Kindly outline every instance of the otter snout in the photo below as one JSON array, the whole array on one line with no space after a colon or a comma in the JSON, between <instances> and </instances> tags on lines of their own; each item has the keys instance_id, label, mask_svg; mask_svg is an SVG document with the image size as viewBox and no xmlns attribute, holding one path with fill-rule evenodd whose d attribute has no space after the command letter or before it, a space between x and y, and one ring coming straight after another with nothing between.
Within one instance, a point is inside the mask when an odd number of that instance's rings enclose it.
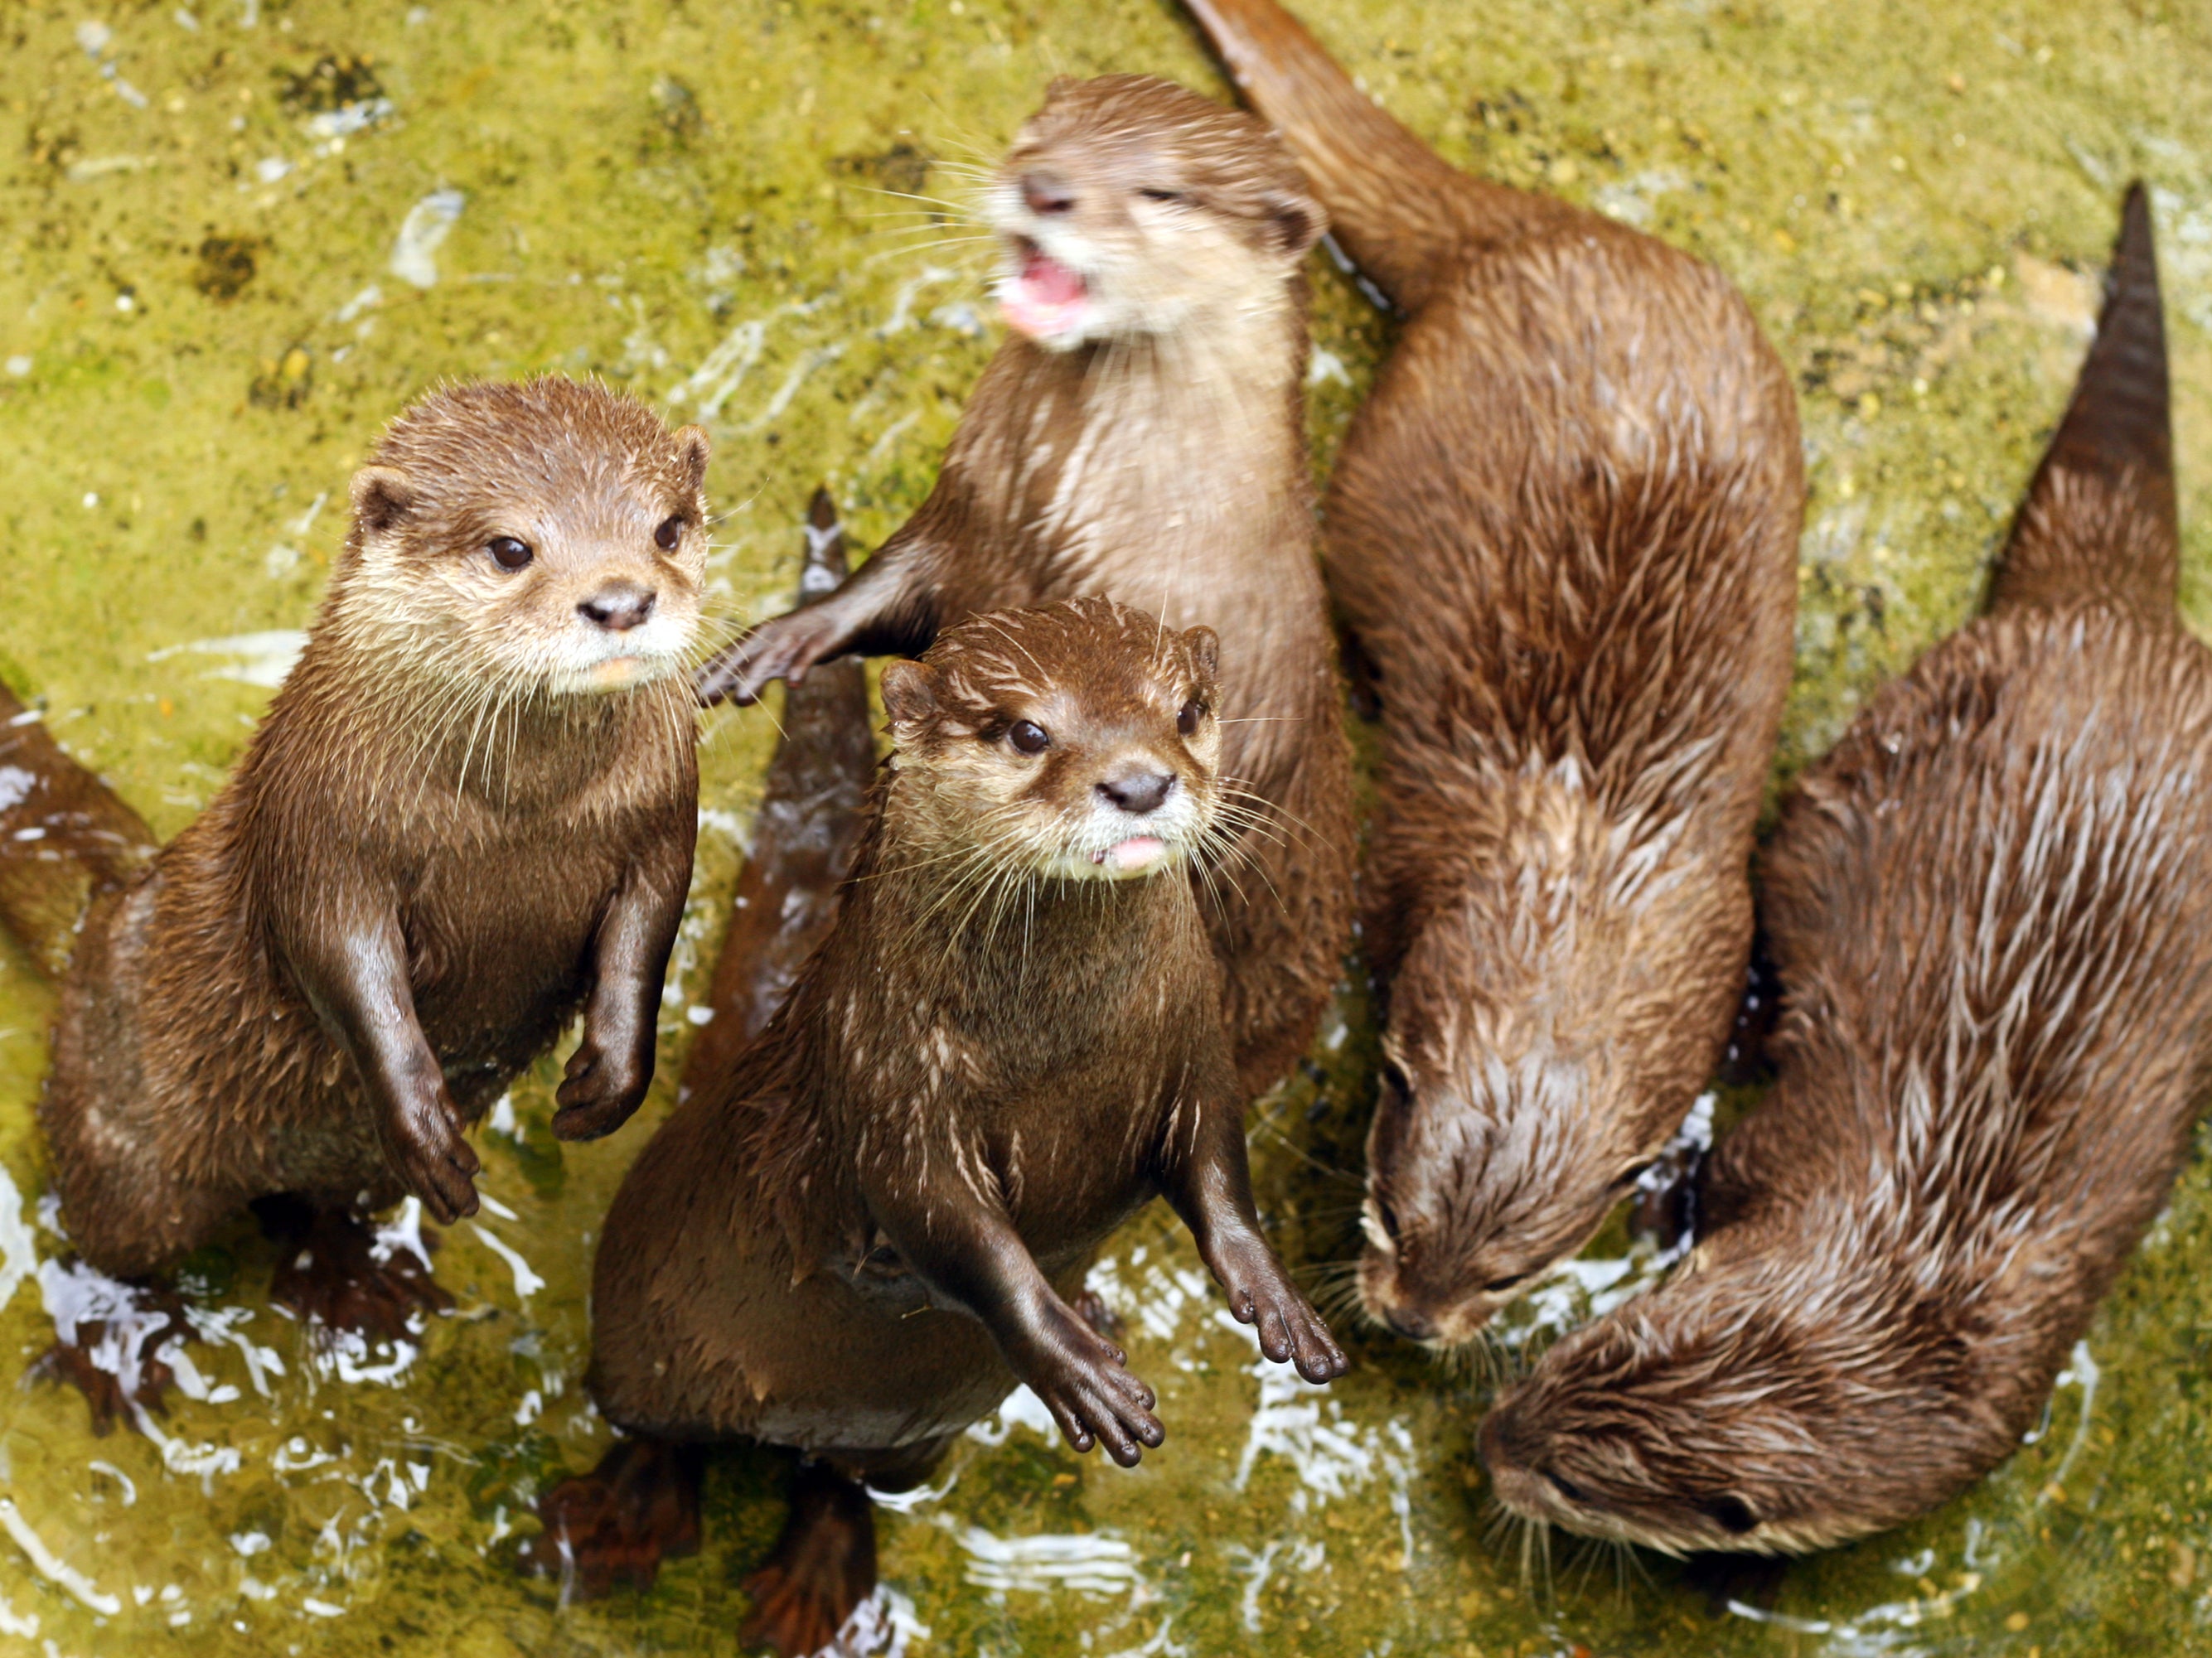
<instances>
[{"instance_id":1,"label":"otter snout","mask_svg":"<svg viewBox=\"0 0 2212 1658\"><path fill-rule=\"evenodd\" d=\"M1100 780L1096 786L1098 793L1122 811L1136 817L1149 814L1164 804L1176 786L1176 777L1171 773L1158 773L1133 768L1111 778Z\"/></svg>"},{"instance_id":2,"label":"otter snout","mask_svg":"<svg viewBox=\"0 0 2212 1658\"><path fill-rule=\"evenodd\" d=\"M577 611L598 628L614 633L625 633L645 623L652 616L657 596L653 589L628 580L606 584L577 604Z\"/></svg>"},{"instance_id":3,"label":"otter snout","mask_svg":"<svg viewBox=\"0 0 2212 1658\"><path fill-rule=\"evenodd\" d=\"M1077 199L1073 187L1059 174L1042 169L1031 169L1023 173L1018 182L1023 201L1032 213L1047 217L1065 215L1075 207Z\"/></svg>"}]
</instances>

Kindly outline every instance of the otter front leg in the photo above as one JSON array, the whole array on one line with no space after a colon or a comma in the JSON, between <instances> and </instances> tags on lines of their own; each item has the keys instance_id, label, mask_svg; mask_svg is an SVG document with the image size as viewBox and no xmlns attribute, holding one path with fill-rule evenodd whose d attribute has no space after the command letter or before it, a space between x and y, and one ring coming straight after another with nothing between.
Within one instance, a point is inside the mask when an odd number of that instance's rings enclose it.
<instances>
[{"instance_id":1,"label":"otter front leg","mask_svg":"<svg viewBox=\"0 0 2212 1658\"><path fill-rule=\"evenodd\" d=\"M1202 1257L1225 1291L1233 1317L1255 1327L1263 1354L1274 1362L1292 1361L1302 1377L1319 1384L1344 1374L1349 1363L1312 1307L1291 1282L1261 1231L1250 1181L1241 1107L1228 1084L1225 1064L1222 1083L1203 1103L1183 1102L1182 1111L1199 1113L1195 1127L1183 1130L1174 1120L1155 1175L1164 1194L1192 1231Z\"/></svg>"},{"instance_id":2,"label":"otter front leg","mask_svg":"<svg viewBox=\"0 0 2212 1658\"><path fill-rule=\"evenodd\" d=\"M1152 1389L1125 1369L1125 1351L1100 1336L1057 1295L1004 1212L980 1205L964 1186L948 1183L915 1193L894 1209L872 1204L878 1225L935 1296L972 1314L985 1325L1012 1370L1047 1405L1073 1448L1085 1453L1097 1442L1122 1467L1135 1467L1145 1448L1162 1444L1164 1431L1152 1412L1157 1400Z\"/></svg>"},{"instance_id":3,"label":"otter front leg","mask_svg":"<svg viewBox=\"0 0 2212 1658\"><path fill-rule=\"evenodd\" d=\"M797 685L814 665L848 653L873 654L923 650L933 641L937 623L933 557L911 523L828 597L762 623L705 663L694 684L700 701L710 706L726 700L750 705L777 677Z\"/></svg>"},{"instance_id":4,"label":"otter front leg","mask_svg":"<svg viewBox=\"0 0 2212 1658\"><path fill-rule=\"evenodd\" d=\"M593 944L594 981L586 1007L581 1042L568 1063L551 1127L557 1138L572 1140L596 1139L611 1133L629 1119L644 1098L654 1074L657 1018L667 963L679 927L692 862L696 821L687 814L680 828L643 850L602 919Z\"/></svg>"},{"instance_id":5,"label":"otter front leg","mask_svg":"<svg viewBox=\"0 0 2212 1658\"><path fill-rule=\"evenodd\" d=\"M327 896L315 923L293 939L289 952L295 975L322 1023L348 1052L371 1096L387 1159L406 1186L446 1224L476 1212L479 1203L471 1181L481 1163L461 1133L460 1115L448 1093L440 1062L420 1027L414 1003L405 943L394 910L373 900Z\"/></svg>"}]
</instances>

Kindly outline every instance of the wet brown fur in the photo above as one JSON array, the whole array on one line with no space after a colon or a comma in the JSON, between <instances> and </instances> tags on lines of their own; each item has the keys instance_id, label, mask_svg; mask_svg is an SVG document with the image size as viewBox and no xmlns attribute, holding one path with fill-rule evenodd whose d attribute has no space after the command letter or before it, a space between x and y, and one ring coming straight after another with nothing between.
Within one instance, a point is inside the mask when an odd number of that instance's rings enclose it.
<instances>
[{"instance_id":1,"label":"wet brown fur","mask_svg":"<svg viewBox=\"0 0 2212 1658\"><path fill-rule=\"evenodd\" d=\"M586 1034L563 1086L558 1133L605 1133L629 1114L649 1082L660 977L687 884L696 816L692 705L684 672L705 550L702 434L671 434L644 406L597 388L550 378L523 385L462 386L431 395L396 422L353 485L356 522L305 649L228 782L207 810L135 878L97 898L68 967L41 1111L71 1241L93 1264L122 1276L160 1268L252 1198L283 1190L328 1207L375 1206L413 1189L444 1219L475 1209L474 1157L459 1134L581 1009ZM577 604L623 583L657 584L659 675L627 690L565 694L592 642ZM500 534L525 538L538 556L519 576L494 568L485 544ZM674 551L658 552L652 537L670 514L684 524Z\"/></svg>"},{"instance_id":2,"label":"wet brown fur","mask_svg":"<svg viewBox=\"0 0 2212 1658\"><path fill-rule=\"evenodd\" d=\"M844 1474L910 1479L1021 1380L1038 1392L1079 1450L1099 1440L1125 1464L1161 1441L1151 1392L1069 1303L1091 1253L1115 1226L1157 1193L1177 1205L1238 1315L1257 1325L1263 1350L1324 1381L1344 1362L1259 1235L1246 1171L1241 1099L1218 1012L1219 975L1188 880L1172 866L1119 879L1073 878L1091 842L1154 830L1104 812L1092 798L1119 768L1160 766L1192 802L1180 828L1157 832L1189 855L1211 830L1221 732L1211 632L1180 633L1101 598L972 618L945 630L919 663L891 664L883 683L897 747L831 932L726 1090L684 1102L629 1171L607 1218L595 1268L593 1392L611 1421L666 1439L757 1438L820 1455ZM842 1584L857 1547L794 1534L777 1557L794 1573L833 1558ZM1050 732L1050 746L1025 758L1010 735L1025 718Z\"/></svg>"},{"instance_id":3,"label":"wet brown fur","mask_svg":"<svg viewBox=\"0 0 2212 1658\"><path fill-rule=\"evenodd\" d=\"M802 965L828 932L861 833L877 759L863 664L851 658L821 665L787 690L778 723L779 740L767 772L748 853L732 896L731 917L704 1004L713 1013L686 1054L678 1098L727 1089L745 1049L780 1005ZM831 592L848 574L843 535L827 489L818 489L811 503L800 586L802 604Z\"/></svg>"},{"instance_id":4,"label":"wet brown fur","mask_svg":"<svg viewBox=\"0 0 2212 1658\"><path fill-rule=\"evenodd\" d=\"M1388 993L1385 1083L1372 1133L1363 1303L1402 1333L1448 1344L1468 1339L1522 1281L1581 1246L1666 1139L1718 1059L1741 990L1751 926L1750 841L1790 666L1802 481L1793 390L1739 294L1712 268L1601 216L1458 173L1376 106L1273 0L1190 0L1189 6L1255 109L1284 131L1351 258L1408 314L1401 337L1342 445L1323 507L1326 576L1381 710L1382 755L1366 887L1367 940Z\"/></svg>"},{"instance_id":5,"label":"wet brown fur","mask_svg":"<svg viewBox=\"0 0 2212 1658\"><path fill-rule=\"evenodd\" d=\"M1282 145L1254 119L1150 76L1057 82L1000 167L991 211L1002 230L1060 237L1090 264L1108 333L1067 350L1010 337L975 386L930 497L834 599L757 629L702 676L707 695L753 696L770 679L840 651L918 653L941 628L976 612L1100 593L1162 615L1170 626L1217 628L1231 677L1224 688L1225 818L1236 831L1202 906L1226 975L1226 1018L1246 1095L1273 1084L1305 1048L1337 976L1351 926L1351 776L1324 598L1316 562L1303 432L1305 295L1298 264L1324 224ZM1070 188L1076 206L1045 224L1023 208L1019 179L1041 170ZM1182 197L1163 204L1142 194L1156 187Z\"/></svg>"},{"instance_id":6,"label":"wet brown fur","mask_svg":"<svg viewBox=\"0 0 2212 1658\"><path fill-rule=\"evenodd\" d=\"M1798 1553L1893 1526L1938 1505L2009 1455L2041 1410L2057 1373L2172 1186L2207 1090L2212 1020L2212 658L2176 618L2178 548L2163 342L2148 212L2140 185L2129 195L2106 310L2069 410L2033 481L1993 583L1992 607L1883 690L1790 799L1764 868L1765 917L1786 993L1775 1092L1711 1157L1704 1236L1670 1282L1558 1345L1486 1422L1481 1442L1499 1497L1523 1515L1664 1549Z\"/></svg>"}]
</instances>

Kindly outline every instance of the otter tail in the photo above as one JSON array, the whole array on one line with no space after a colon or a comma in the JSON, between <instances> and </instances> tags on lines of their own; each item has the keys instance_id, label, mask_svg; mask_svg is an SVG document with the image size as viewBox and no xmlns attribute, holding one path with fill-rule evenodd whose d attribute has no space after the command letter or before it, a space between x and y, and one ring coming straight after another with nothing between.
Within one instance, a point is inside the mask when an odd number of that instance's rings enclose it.
<instances>
[{"instance_id":1,"label":"otter tail","mask_svg":"<svg viewBox=\"0 0 2212 1658\"><path fill-rule=\"evenodd\" d=\"M806 958L827 933L859 841L876 766L866 670L857 656L818 665L786 694L779 742L767 773L749 857L738 879L731 920L708 999L712 1015L686 1057L678 1097L706 1091L726 1093L749 1042L781 1005ZM826 489L818 489L811 502L799 595L801 605L836 591L848 571L846 545L833 501Z\"/></svg>"},{"instance_id":2,"label":"otter tail","mask_svg":"<svg viewBox=\"0 0 2212 1658\"><path fill-rule=\"evenodd\" d=\"M0 685L0 923L16 938L47 975L58 980L66 969L79 924L91 899L102 890L122 883L158 848L144 821L92 774L60 750L40 720L3 685Z\"/></svg>"},{"instance_id":3,"label":"otter tail","mask_svg":"<svg viewBox=\"0 0 2212 1658\"><path fill-rule=\"evenodd\" d=\"M1403 309L1417 310L1459 249L1485 227L1526 213L1528 197L1455 170L1360 91L1301 24L1273 0L1184 0L1237 86L1258 112L1281 132L1333 221L1334 233L1353 261Z\"/></svg>"},{"instance_id":4,"label":"otter tail","mask_svg":"<svg viewBox=\"0 0 2212 1658\"><path fill-rule=\"evenodd\" d=\"M2111 604L2150 619L2169 618L2176 610L2179 574L2179 533L2170 425L2168 371L2150 214L2145 188L2137 181L2127 192L2097 331L2066 412L2034 475L1992 582L1991 610L2022 605L2052 607L2088 599Z\"/></svg>"}]
</instances>

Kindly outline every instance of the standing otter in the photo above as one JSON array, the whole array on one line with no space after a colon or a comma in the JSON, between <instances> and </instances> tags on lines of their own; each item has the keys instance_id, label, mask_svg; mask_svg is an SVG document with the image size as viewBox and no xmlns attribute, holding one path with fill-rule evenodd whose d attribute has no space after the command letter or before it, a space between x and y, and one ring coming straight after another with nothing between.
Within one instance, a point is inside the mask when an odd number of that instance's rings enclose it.
<instances>
[{"instance_id":1,"label":"standing otter","mask_svg":"<svg viewBox=\"0 0 2212 1658\"><path fill-rule=\"evenodd\" d=\"M696 820L692 701L683 671L696 635L706 544L703 434L670 434L643 405L596 387L550 379L440 391L402 415L352 483L355 523L307 645L230 780L205 812L134 878L96 898L68 963L41 1110L70 1240L96 1267L125 1277L161 1268L248 1200L287 1193L311 1206L316 1275L333 1300L294 1283L303 1311L358 1311L377 1274L357 1215L411 1191L446 1222L476 1210L476 1159L461 1133L581 1008L585 1033L560 1090L555 1132L571 1139L608 1133L633 1112L650 1083L662 975L687 888ZM419 1302L421 1287L393 1278L392 1297Z\"/></svg>"},{"instance_id":2,"label":"standing otter","mask_svg":"<svg viewBox=\"0 0 2212 1658\"><path fill-rule=\"evenodd\" d=\"M1738 293L1712 268L1600 216L1457 173L1374 104L1273 0L1188 0L1241 89L1285 133L1356 264L1409 314L1401 340L1342 443L1324 507L1326 574L1382 724L1365 933L1387 998L1382 1091L1372 1130L1360 1295L1368 1311L1409 1338L1465 1342L1521 1284L1584 1243L1679 1122L1719 1056L1741 990L1751 927L1751 839L1790 670L1802 479L1793 389Z\"/></svg>"},{"instance_id":3,"label":"standing otter","mask_svg":"<svg viewBox=\"0 0 2212 1658\"><path fill-rule=\"evenodd\" d=\"M1181 632L1106 599L972 617L944 631L921 661L889 665L881 683L897 748L832 930L726 1090L683 1102L631 1169L607 1218L594 1271L592 1393L609 1420L665 1442L747 1437L794 1447L821 1463L800 1474L784 1540L749 1586L757 1610L745 1634L793 1655L826 1645L874 1582L872 1523L861 1477L882 1486L918 1479L959 1432L1027 1382L1079 1451L1099 1441L1125 1467L1163 1439L1152 1393L1068 1303L1096 1246L1155 1193L1168 1196L1265 1353L1321 1382L1346 1362L1261 1236L1247 1171L1241 1097L1218 1012L1219 974L1183 864L1204 854L1220 801L1215 636L1203 627ZM549 1540L535 1554L603 1582L610 1553L630 1577L696 1536L684 1457L629 1442L541 1504Z\"/></svg>"},{"instance_id":4,"label":"standing otter","mask_svg":"<svg viewBox=\"0 0 2212 1658\"><path fill-rule=\"evenodd\" d=\"M732 898L731 918L705 1004L712 1014L687 1053L678 1096L724 1089L744 1050L771 1016L834 919L836 897L857 848L876 760L865 670L856 658L823 665L787 689L776 749L769 768L747 858ZM827 489L817 489L810 505L799 592L802 605L833 593L848 572L843 534Z\"/></svg>"},{"instance_id":5,"label":"standing otter","mask_svg":"<svg viewBox=\"0 0 2212 1658\"><path fill-rule=\"evenodd\" d=\"M2177 622L2178 545L2163 338L2149 216L2140 185L2129 192L2105 312L2075 397L2029 489L1994 581L1991 608L1882 691L1788 803L1765 866L1765 920L1786 993L1774 1094L1711 1155L1704 1236L1670 1282L1557 1345L1485 1422L1480 1444L1501 1501L1524 1515L1664 1550L1793 1554L1898 1525L1944 1501L2011 1454L2181 1167L2212 1058L2212 657Z\"/></svg>"},{"instance_id":6,"label":"standing otter","mask_svg":"<svg viewBox=\"0 0 2212 1658\"><path fill-rule=\"evenodd\" d=\"M771 678L800 679L813 664L848 653L915 653L963 616L1098 593L1158 611L1171 627L1217 626L1234 675L1224 689L1224 847L1194 869L1226 977L1225 1018L1246 1095L1272 1084L1305 1048L1337 975L1350 928L1351 776L1323 592L1316 564L1300 402L1307 349L1301 260L1325 225L1281 143L1254 119L1150 76L1116 76L1056 82L1001 165L988 210L1006 248L999 292L1014 330L977 384L928 500L836 595L757 628L702 673L702 695L751 701Z\"/></svg>"}]
</instances>

